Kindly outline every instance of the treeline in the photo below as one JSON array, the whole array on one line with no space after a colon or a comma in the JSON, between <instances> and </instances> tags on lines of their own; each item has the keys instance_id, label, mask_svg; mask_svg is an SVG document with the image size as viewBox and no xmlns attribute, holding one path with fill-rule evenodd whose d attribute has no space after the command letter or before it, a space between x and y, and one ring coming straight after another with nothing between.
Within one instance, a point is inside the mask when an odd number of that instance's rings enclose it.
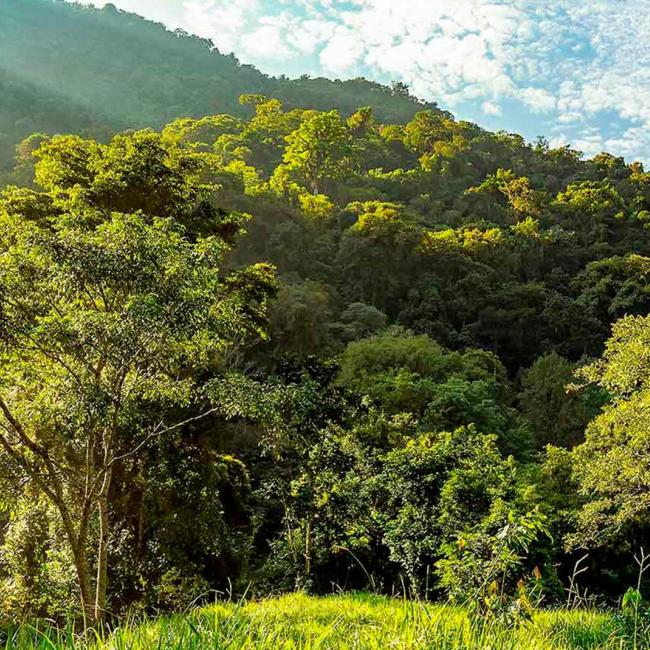
<instances>
[{"instance_id":1,"label":"treeline","mask_svg":"<svg viewBox=\"0 0 650 650\"><path fill-rule=\"evenodd\" d=\"M648 541L648 299L650 178L641 165L605 154L584 161L578 151L486 131L437 111L422 111L405 124L383 124L368 107L346 117L335 111L285 109L280 101L253 94L240 100L254 113L250 119L228 114L177 120L160 130L117 135L108 145L75 136L34 136L20 143L16 163L0 202L0 385L3 530L0 551L0 600L5 617L64 616L81 600L90 615L183 606L216 590L267 594L299 587L323 593L339 586L474 600L482 607L529 605L540 593L548 604L562 599L574 564L588 549L588 567L579 584L604 599L618 599L635 569L631 555Z\"/></svg>"},{"instance_id":2,"label":"treeline","mask_svg":"<svg viewBox=\"0 0 650 650\"><path fill-rule=\"evenodd\" d=\"M233 55L221 55L210 42L182 32L171 33L161 25L121 11L109 4L102 10L58 0L4 0L0 6L0 172L11 166L14 145L31 133L40 132L51 134L72 132L103 140L123 129L150 127L160 128L171 120L184 116L197 117L226 111L245 118L249 113L236 101L240 94L261 93L281 98L286 104L321 109L338 108L349 115L360 104L373 106L384 121L406 121L424 106L398 84L392 89L361 79L346 81L303 78L294 80L268 77L250 65L241 65Z\"/></svg>"}]
</instances>

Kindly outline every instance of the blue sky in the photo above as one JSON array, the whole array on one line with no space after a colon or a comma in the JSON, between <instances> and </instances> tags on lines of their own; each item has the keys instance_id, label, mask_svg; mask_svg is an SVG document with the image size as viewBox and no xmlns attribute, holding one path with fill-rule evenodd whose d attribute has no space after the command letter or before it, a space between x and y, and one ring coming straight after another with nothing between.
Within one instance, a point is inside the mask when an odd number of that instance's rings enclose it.
<instances>
[{"instance_id":1,"label":"blue sky","mask_svg":"<svg viewBox=\"0 0 650 650\"><path fill-rule=\"evenodd\" d=\"M591 156L603 150L650 164L650 0L111 0L118 7L213 40L222 53L234 52L242 62L253 64L266 73L293 76L307 74L341 78L362 76L382 82L400 80L408 83L415 94L453 112L458 118L468 119L492 130L503 129L523 134L529 141L542 134L554 145L569 144ZM106 2L85 0L100 7Z\"/></svg>"}]
</instances>

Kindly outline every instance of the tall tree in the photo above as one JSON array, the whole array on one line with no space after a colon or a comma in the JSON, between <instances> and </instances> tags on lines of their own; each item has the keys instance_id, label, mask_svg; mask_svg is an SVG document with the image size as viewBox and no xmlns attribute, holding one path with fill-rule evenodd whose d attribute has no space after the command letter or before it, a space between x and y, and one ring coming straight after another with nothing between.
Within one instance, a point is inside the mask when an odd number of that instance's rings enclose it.
<instances>
[{"instance_id":1,"label":"tall tree","mask_svg":"<svg viewBox=\"0 0 650 650\"><path fill-rule=\"evenodd\" d=\"M580 514L578 532L574 539L576 543L604 546L635 530L648 530L650 520L650 317L630 316L616 322L602 358L581 371L585 381L596 383L611 395L612 400L587 428L585 442L573 451L574 471L585 504Z\"/></svg>"},{"instance_id":2,"label":"tall tree","mask_svg":"<svg viewBox=\"0 0 650 650\"><path fill-rule=\"evenodd\" d=\"M351 134L347 125L336 110L323 113L317 113L308 118L286 138L287 142L282 165L275 171L274 178L278 186L286 186L289 182L297 183L299 187L307 188L315 195L324 192L329 181L340 180L353 171L355 164L353 153Z\"/></svg>"},{"instance_id":3,"label":"tall tree","mask_svg":"<svg viewBox=\"0 0 650 650\"><path fill-rule=\"evenodd\" d=\"M222 258L241 230L242 217L221 214L208 203L212 187L200 184L196 159L162 145L159 136L147 132L117 138L108 146L73 138L57 138L41 149L36 176L45 193L11 189L0 200L0 336L4 345L0 356L0 451L58 510L75 563L82 605L86 616L97 623L103 620L107 604L108 547L111 531L109 492L115 467L136 455L151 440L219 409L211 399L204 379L228 368L234 352L246 342L262 337L267 298L274 287L273 269L262 264L224 276L221 271Z\"/></svg>"}]
</instances>

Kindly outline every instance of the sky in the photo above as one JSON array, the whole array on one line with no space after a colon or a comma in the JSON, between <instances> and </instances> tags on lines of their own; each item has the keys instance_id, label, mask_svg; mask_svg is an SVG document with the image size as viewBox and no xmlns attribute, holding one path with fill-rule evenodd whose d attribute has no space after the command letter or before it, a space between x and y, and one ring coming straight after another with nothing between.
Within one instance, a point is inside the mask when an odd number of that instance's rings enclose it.
<instances>
[{"instance_id":1,"label":"sky","mask_svg":"<svg viewBox=\"0 0 650 650\"><path fill-rule=\"evenodd\" d=\"M344 79L362 76L383 83L399 80L408 84L412 93L485 128L521 133L530 141L543 134L554 147L568 144L590 156L605 151L650 164L650 0L112 0L114 6L212 40L222 53L234 53L242 63L251 63L267 74L297 76L304 74ZM83 0L88 4L105 5L103 0Z\"/></svg>"}]
</instances>

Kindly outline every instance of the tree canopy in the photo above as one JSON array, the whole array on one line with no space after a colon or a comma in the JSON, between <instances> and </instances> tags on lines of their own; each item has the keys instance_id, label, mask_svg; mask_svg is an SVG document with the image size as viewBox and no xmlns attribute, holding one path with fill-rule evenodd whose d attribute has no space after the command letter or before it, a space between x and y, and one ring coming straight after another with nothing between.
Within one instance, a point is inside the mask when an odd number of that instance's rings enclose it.
<instances>
[{"instance_id":1,"label":"tree canopy","mask_svg":"<svg viewBox=\"0 0 650 650\"><path fill-rule=\"evenodd\" d=\"M4 0L0 7L0 54L8 63L0 73L0 472L0 621L83 613L96 621L130 611L178 609L216 592L259 595L297 588L318 592L363 588L435 598L477 599L479 610L524 611L535 593L554 603L563 601L580 548L589 552L589 577L579 574L590 590L615 602L629 578L629 557L650 538L648 469L650 176L642 166L604 153L589 159L573 149L485 130L413 98L399 83L387 88L363 81L272 79L213 50L212 44L123 13L41 0Z\"/></svg>"}]
</instances>

